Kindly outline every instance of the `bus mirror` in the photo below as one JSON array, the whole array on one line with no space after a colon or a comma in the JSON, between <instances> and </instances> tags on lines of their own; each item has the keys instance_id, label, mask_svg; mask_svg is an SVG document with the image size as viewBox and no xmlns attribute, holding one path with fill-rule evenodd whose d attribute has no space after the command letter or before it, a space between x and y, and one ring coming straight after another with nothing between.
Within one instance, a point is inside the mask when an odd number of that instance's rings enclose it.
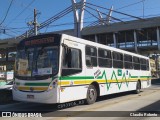
<instances>
[{"instance_id":1,"label":"bus mirror","mask_svg":"<svg viewBox=\"0 0 160 120\"><path fill-rule=\"evenodd\" d=\"M68 58L67 56L68 54L68 46L66 44L62 43L62 47L64 48L65 54L65 58ZM66 60L67 60L68 59L66 59Z\"/></svg>"},{"instance_id":2,"label":"bus mirror","mask_svg":"<svg viewBox=\"0 0 160 120\"><path fill-rule=\"evenodd\" d=\"M67 48L69 47L65 44L63 42L62 45L61 43L62 47Z\"/></svg>"},{"instance_id":3,"label":"bus mirror","mask_svg":"<svg viewBox=\"0 0 160 120\"><path fill-rule=\"evenodd\" d=\"M39 51L39 55L42 55L45 51L44 47L42 47Z\"/></svg>"},{"instance_id":4,"label":"bus mirror","mask_svg":"<svg viewBox=\"0 0 160 120\"><path fill-rule=\"evenodd\" d=\"M39 55L42 55L43 54L43 50L39 50Z\"/></svg>"},{"instance_id":5,"label":"bus mirror","mask_svg":"<svg viewBox=\"0 0 160 120\"><path fill-rule=\"evenodd\" d=\"M71 66L71 59L72 55L71 50L66 44L62 43L61 45L62 45L64 52L64 63L65 63L68 65L66 66L70 68Z\"/></svg>"},{"instance_id":6,"label":"bus mirror","mask_svg":"<svg viewBox=\"0 0 160 120\"><path fill-rule=\"evenodd\" d=\"M66 59L66 60L68 64L69 69L71 66L71 56L72 58L71 53L71 49L67 48Z\"/></svg>"},{"instance_id":7,"label":"bus mirror","mask_svg":"<svg viewBox=\"0 0 160 120\"><path fill-rule=\"evenodd\" d=\"M25 51L26 54L28 52L27 49L27 48L24 49Z\"/></svg>"}]
</instances>

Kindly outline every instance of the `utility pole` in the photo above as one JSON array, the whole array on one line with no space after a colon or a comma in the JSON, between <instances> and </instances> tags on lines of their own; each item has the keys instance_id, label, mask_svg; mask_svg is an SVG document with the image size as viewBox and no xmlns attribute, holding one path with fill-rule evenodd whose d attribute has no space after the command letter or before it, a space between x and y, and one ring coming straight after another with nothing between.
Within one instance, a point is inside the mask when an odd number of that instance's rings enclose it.
<instances>
[{"instance_id":1,"label":"utility pole","mask_svg":"<svg viewBox=\"0 0 160 120\"><path fill-rule=\"evenodd\" d=\"M34 11L34 23L33 21L34 28L34 32L36 36L37 34L37 12L35 8Z\"/></svg>"},{"instance_id":2,"label":"utility pole","mask_svg":"<svg viewBox=\"0 0 160 120\"><path fill-rule=\"evenodd\" d=\"M31 27L32 27L32 32L31 30L26 32L24 35L24 36L29 37L33 32L35 36L36 35L38 34L38 27L39 25L37 21L37 15L41 13L37 13L37 11L38 10L34 9L34 20L27 23L28 26Z\"/></svg>"}]
</instances>

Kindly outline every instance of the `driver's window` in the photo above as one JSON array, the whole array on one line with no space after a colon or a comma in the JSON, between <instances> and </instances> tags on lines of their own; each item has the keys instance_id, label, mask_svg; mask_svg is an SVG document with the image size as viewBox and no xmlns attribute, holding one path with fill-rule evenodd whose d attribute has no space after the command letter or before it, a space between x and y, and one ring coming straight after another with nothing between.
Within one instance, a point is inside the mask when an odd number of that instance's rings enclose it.
<instances>
[{"instance_id":1,"label":"driver's window","mask_svg":"<svg viewBox=\"0 0 160 120\"><path fill-rule=\"evenodd\" d=\"M62 76L72 75L73 74L80 73L82 70L82 66L81 51L79 49L64 47L63 50L63 55L62 70Z\"/></svg>"},{"instance_id":2,"label":"driver's window","mask_svg":"<svg viewBox=\"0 0 160 120\"><path fill-rule=\"evenodd\" d=\"M81 51L77 49L71 48L66 48L68 49L64 49L63 56L63 68L73 68L77 69L82 68L81 59Z\"/></svg>"}]
</instances>

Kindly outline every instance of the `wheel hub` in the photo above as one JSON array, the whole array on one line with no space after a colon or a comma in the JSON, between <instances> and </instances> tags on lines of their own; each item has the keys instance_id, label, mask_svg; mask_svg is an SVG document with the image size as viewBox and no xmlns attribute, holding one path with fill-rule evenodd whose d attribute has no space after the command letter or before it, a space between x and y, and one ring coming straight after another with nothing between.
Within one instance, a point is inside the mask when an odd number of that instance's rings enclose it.
<instances>
[{"instance_id":1,"label":"wheel hub","mask_svg":"<svg viewBox=\"0 0 160 120\"><path fill-rule=\"evenodd\" d=\"M89 97L92 101L94 99L95 93L94 89L90 89L89 92Z\"/></svg>"}]
</instances>

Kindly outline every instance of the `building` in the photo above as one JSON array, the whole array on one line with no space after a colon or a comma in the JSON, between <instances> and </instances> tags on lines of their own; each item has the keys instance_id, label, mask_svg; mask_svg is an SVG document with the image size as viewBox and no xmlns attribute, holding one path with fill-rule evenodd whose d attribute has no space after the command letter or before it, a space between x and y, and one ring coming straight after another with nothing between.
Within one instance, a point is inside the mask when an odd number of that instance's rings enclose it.
<instances>
[{"instance_id":1,"label":"building","mask_svg":"<svg viewBox=\"0 0 160 120\"><path fill-rule=\"evenodd\" d=\"M157 73L156 68L156 63L154 59L150 59L151 72L152 77L156 77L156 71Z\"/></svg>"}]
</instances>

